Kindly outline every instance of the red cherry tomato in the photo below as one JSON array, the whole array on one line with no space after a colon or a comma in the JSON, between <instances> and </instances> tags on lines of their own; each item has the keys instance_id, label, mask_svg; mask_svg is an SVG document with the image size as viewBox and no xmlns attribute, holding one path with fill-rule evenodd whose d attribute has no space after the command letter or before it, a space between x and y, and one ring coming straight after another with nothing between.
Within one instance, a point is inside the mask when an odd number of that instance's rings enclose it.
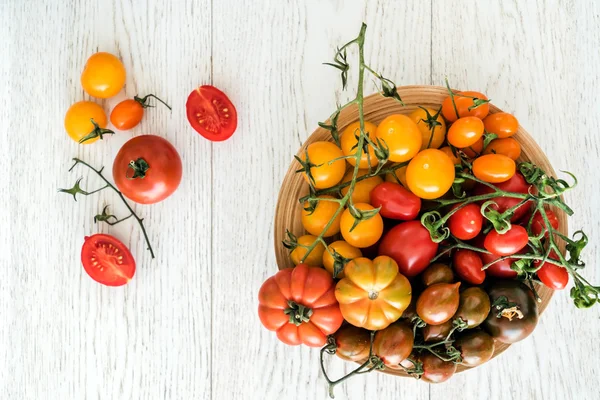
<instances>
[{"instance_id":1,"label":"red cherry tomato","mask_svg":"<svg viewBox=\"0 0 600 400\"><path fill-rule=\"evenodd\" d=\"M400 184L389 182L383 182L374 188L370 194L370 203L374 208L381 207L379 214L386 218L402 220L411 220L416 218L421 208L421 199L406 189Z\"/></svg>"},{"instance_id":2,"label":"red cherry tomato","mask_svg":"<svg viewBox=\"0 0 600 400\"><path fill-rule=\"evenodd\" d=\"M527 245L529 238L526 229L518 225L512 225L510 229L502 235L495 230L490 231L487 235L484 241L484 247L489 251L496 255L503 256L509 256L517 253Z\"/></svg>"},{"instance_id":3,"label":"red cherry tomato","mask_svg":"<svg viewBox=\"0 0 600 400\"><path fill-rule=\"evenodd\" d=\"M536 210L532 221L531 230L534 236L539 236L544 231L544 237L548 239L548 233L545 222L543 216L540 212ZM559 225L558 218L554 212L550 210L546 210L546 214L550 223L550 224L553 229L558 229Z\"/></svg>"},{"instance_id":4,"label":"red cherry tomato","mask_svg":"<svg viewBox=\"0 0 600 400\"><path fill-rule=\"evenodd\" d=\"M486 276L503 279L513 279L517 277L518 273L510 268L515 259L510 258L497 261L501 256L485 253L478 253L484 265L494 262L485 270ZM474 245L481 248L484 247L484 242L485 236L481 235L474 240Z\"/></svg>"},{"instance_id":5,"label":"red cherry tomato","mask_svg":"<svg viewBox=\"0 0 600 400\"><path fill-rule=\"evenodd\" d=\"M136 268L136 263L129 249L120 241L112 236L104 234L96 234L89 237L85 237L85 241L82 247L81 254L81 260L85 271L95 281L108 286L121 286L126 284L133 278Z\"/></svg>"},{"instance_id":6,"label":"red cherry tomato","mask_svg":"<svg viewBox=\"0 0 600 400\"><path fill-rule=\"evenodd\" d=\"M522 174L518 172L506 182L495 184L495 186L502 190L509 192L514 192L523 194L527 194L532 186L528 184ZM501 213L518 204L522 200L517 198L501 197L497 197L490 200L495 201L496 205L493 204L489 207ZM531 202L527 202L515 210L513 217L511 217L511 222L517 221L527 213L531 207ZM479 184L474 189L474 195L480 195L492 193L493 189L485 185Z\"/></svg>"},{"instance_id":7,"label":"red cherry tomato","mask_svg":"<svg viewBox=\"0 0 600 400\"><path fill-rule=\"evenodd\" d=\"M477 252L466 249L458 249L453 256L453 267L458 276L464 281L476 285L482 284L485 280L486 274L484 270L482 270L483 265L482 261Z\"/></svg>"},{"instance_id":8,"label":"red cherry tomato","mask_svg":"<svg viewBox=\"0 0 600 400\"><path fill-rule=\"evenodd\" d=\"M448 219L448 227L452 235L461 240L469 240L474 238L481 232L483 221L483 217L480 211L480 207L475 204L468 204L457 211ZM459 205L455 205L453 208L459 207Z\"/></svg>"},{"instance_id":9,"label":"red cherry tomato","mask_svg":"<svg viewBox=\"0 0 600 400\"><path fill-rule=\"evenodd\" d=\"M554 250L552 250L548 259L537 272L537 274L541 282L548 287L554 290L561 290L565 288L569 280L569 274L567 270L560 265L558 256ZM534 266L537 267L540 265L541 261L534 261ZM555 263L551 261L557 261Z\"/></svg>"},{"instance_id":10,"label":"red cherry tomato","mask_svg":"<svg viewBox=\"0 0 600 400\"><path fill-rule=\"evenodd\" d=\"M438 245L432 241L428 230L422 225L420 221L409 221L398 224L385 234L380 243L379 250L379 255L387 255L394 259L397 263L402 274L408 277L412 277L418 275L430 264L430 260L436 255L438 249Z\"/></svg>"},{"instance_id":11,"label":"red cherry tomato","mask_svg":"<svg viewBox=\"0 0 600 400\"><path fill-rule=\"evenodd\" d=\"M192 91L187 99L186 106L187 117L190 124L197 132L210 141L222 141L227 139L232 136L237 127L237 112L235 107L226 94L214 87L209 85L204 85Z\"/></svg>"}]
</instances>

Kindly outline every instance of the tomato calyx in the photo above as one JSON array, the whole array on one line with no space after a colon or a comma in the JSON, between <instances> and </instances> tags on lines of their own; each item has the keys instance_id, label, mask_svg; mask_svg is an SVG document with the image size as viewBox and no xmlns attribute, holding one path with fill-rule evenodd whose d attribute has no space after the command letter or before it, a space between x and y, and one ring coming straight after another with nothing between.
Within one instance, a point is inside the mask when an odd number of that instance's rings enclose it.
<instances>
[{"instance_id":1,"label":"tomato calyx","mask_svg":"<svg viewBox=\"0 0 600 400\"><path fill-rule=\"evenodd\" d=\"M522 319L524 316L518 304L514 302L510 302L506 296L499 296L492 304L492 309L495 309L496 318L505 318L511 321L516 317L518 319Z\"/></svg>"},{"instance_id":2,"label":"tomato calyx","mask_svg":"<svg viewBox=\"0 0 600 400\"><path fill-rule=\"evenodd\" d=\"M142 158L138 158L138 159L130 161L128 167L126 174L126 178L130 180L138 179L143 179L146 177L146 173L150 167L146 160ZM133 175L129 177L129 169L133 170Z\"/></svg>"},{"instance_id":3,"label":"tomato calyx","mask_svg":"<svg viewBox=\"0 0 600 400\"><path fill-rule=\"evenodd\" d=\"M134 96L134 100L138 103L144 108L154 107L156 106L152 105L148 104L148 98L153 98L157 100L167 107L168 109L172 111L172 108L165 102L153 94L149 94L143 97L140 97L137 95Z\"/></svg>"},{"instance_id":4,"label":"tomato calyx","mask_svg":"<svg viewBox=\"0 0 600 400\"><path fill-rule=\"evenodd\" d=\"M293 325L299 326L303 323L309 322L311 317L313 313L312 309L301 304L296 303L292 300L288 300L288 308L284 309L284 314L289 315L289 322L295 324Z\"/></svg>"},{"instance_id":5,"label":"tomato calyx","mask_svg":"<svg viewBox=\"0 0 600 400\"><path fill-rule=\"evenodd\" d=\"M107 134L114 134L115 132L109 129L104 128L100 128L98 124L95 122L93 118L89 119L95 128L89 133L80 139L79 142L81 144L89 140L96 138L98 138L102 140L104 135Z\"/></svg>"},{"instance_id":6,"label":"tomato calyx","mask_svg":"<svg viewBox=\"0 0 600 400\"><path fill-rule=\"evenodd\" d=\"M348 209L350 213L354 219L354 223L350 229L350 232L352 232L360 222L369 220L379 213L381 206L379 207L368 210L361 210L356 207L352 204L348 204Z\"/></svg>"}]
</instances>

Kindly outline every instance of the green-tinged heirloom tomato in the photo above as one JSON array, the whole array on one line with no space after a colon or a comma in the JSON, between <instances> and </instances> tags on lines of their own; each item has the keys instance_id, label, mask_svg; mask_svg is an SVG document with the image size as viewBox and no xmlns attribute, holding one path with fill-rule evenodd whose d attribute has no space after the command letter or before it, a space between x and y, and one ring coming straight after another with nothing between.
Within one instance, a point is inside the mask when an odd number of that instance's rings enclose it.
<instances>
[{"instance_id":1,"label":"green-tinged heirloom tomato","mask_svg":"<svg viewBox=\"0 0 600 400\"><path fill-rule=\"evenodd\" d=\"M430 286L437 283L450 283L454 282L454 274L451 268L447 265L439 263L432 264L423 271L422 278L423 284L426 286Z\"/></svg>"},{"instance_id":2,"label":"green-tinged heirloom tomato","mask_svg":"<svg viewBox=\"0 0 600 400\"><path fill-rule=\"evenodd\" d=\"M353 361L357 362L364 360L369 356L370 350L370 332L364 329L356 327L352 325L345 325L338 330L334 335L336 346L336 352L337 356L344 360Z\"/></svg>"},{"instance_id":3,"label":"green-tinged heirloom tomato","mask_svg":"<svg viewBox=\"0 0 600 400\"><path fill-rule=\"evenodd\" d=\"M397 322L384 329L377 332L374 339L373 347L373 351L383 362L387 368L394 369L403 369L399 364L410 355L413 348L414 338L412 330L409 324L404 322Z\"/></svg>"},{"instance_id":4,"label":"green-tinged heirloom tomato","mask_svg":"<svg viewBox=\"0 0 600 400\"><path fill-rule=\"evenodd\" d=\"M343 321L339 306L334 294L335 284L330 274L322 268L310 267L305 264L300 264L294 268L285 268L266 280L259 290L259 305L258 312L261 322L268 330L276 331L278 339L289 345L296 345L303 344L313 347L320 347L326 344L328 334L332 334L339 329Z\"/></svg>"},{"instance_id":5,"label":"green-tinged heirloom tomato","mask_svg":"<svg viewBox=\"0 0 600 400\"><path fill-rule=\"evenodd\" d=\"M461 334L454 343L454 346L460 351L463 365L471 367L478 366L490 360L494 353L495 347L495 343L493 338L485 332L481 330L473 330Z\"/></svg>"},{"instance_id":6,"label":"green-tinged heirloom tomato","mask_svg":"<svg viewBox=\"0 0 600 400\"><path fill-rule=\"evenodd\" d=\"M460 295L459 306L453 319L461 318L465 322L467 323L467 329L470 329L479 326L488 316L490 312L490 300L488 294L482 289L478 287L471 287L461 292Z\"/></svg>"},{"instance_id":7,"label":"green-tinged heirloom tomato","mask_svg":"<svg viewBox=\"0 0 600 400\"><path fill-rule=\"evenodd\" d=\"M444 361L428 352L421 355L419 358L422 363L423 371L421 378L424 381L430 383L441 383L447 381L456 372L457 366L454 362L448 361Z\"/></svg>"},{"instance_id":8,"label":"green-tinged heirloom tomato","mask_svg":"<svg viewBox=\"0 0 600 400\"><path fill-rule=\"evenodd\" d=\"M492 305L491 311L483 324L484 328L492 337L501 342L511 344L522 340L531 334L537 325L538 319L538 312L537 303L534 295L530 288L518 281L495 281L488 290L488 294Z\"/></svg>"},{"instance_id":9,"label":"green-tinged heirloom tomato","mask_svg":"<svg viewBox=\"0 0 600 400\"><path fill-rule=\"evenodd\" d=\"M422 328L422 332L425 342L437 342L445 340L453 327L453 322L454 321L450 320L440 325L427 325Z\"/></svg>"},{"instance_id":10,"label":"green-tinged heirloom tomato","mask_svg":"<svg viewBox=\"0 0 600 400\"><path fill-rule=\"evenodd\" d=\"M426 323L432 325L439 325L450 320L457 310L459 305L459 287L461 283L458 282L453 284L443 283L439 283L429 286L422 292L417 301L417 315Z\"/></svg>"},{"instance_id":11,"label":"green-tinged heirloom tomato","mask_svg":"<svg viewBox=\"0 0 600 400\"><path fill-rule=\"evenodd\" d=\"M348 263L344 269L345 278L341 279L336 285L335 296L340 304L340 309L345 320L355 326L371 330L381 330L398 320L411 301L411 286L407 278L398 272L398 266L394 260L386 256L379 256L372 261L363 257L356 258Z\"/></svg>"}]
</instances>

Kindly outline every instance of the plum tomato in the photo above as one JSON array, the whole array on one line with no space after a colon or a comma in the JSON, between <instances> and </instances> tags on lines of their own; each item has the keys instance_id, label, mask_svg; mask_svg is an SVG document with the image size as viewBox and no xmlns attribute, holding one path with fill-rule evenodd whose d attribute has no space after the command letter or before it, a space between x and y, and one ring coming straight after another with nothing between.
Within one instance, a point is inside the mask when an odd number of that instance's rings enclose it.
<instances>
[{"instance_id":1,"label":"plum tomato","mask_svg":"<svg viewBox=\"0 0 600 400\"><path fill-rule=\"evenodd\" d=\"M518 225L512 225L508 231L502 234L493 229L486 235L484 242L484 248L494 254L500 256L509 256L515 254L521 250L527 245L529 238L526 229Z\"/></svg>"},{"instance_id":2,"label":"plum tomato","mask_svg":"<svg viewBox=\"0 0 600 400\"><path fill-rule=\"evenodd\" d=\"M515 175L516 169L516 165L514 160L502 154L487 154L479 157L473 162L472 169L475 177L483 181L491 183L500 183L508 180Z\"/></svg>"},{"instance_id":3,"label":"plum tomato","mask_svg":"<svg viewBox=\"0 0 600 400\"><path fill-rule=\"evenodd\" d=\"M546 227L545 221L542 214L536 209L532 220L531 229L532 234L536 236L540 236L543 231L544 233L544 237L548 239L548 231ZM555 230L559 228L559 221L557 216L552 210L546 209L545 211L551 227Z\"/></svg>"},{"instance_id":4,"label":"plum tomato","mask_svg":"<svg viewBox=\"0 0 600 400\"><path fill-rule=\"evenodd\" d=\"M298 238L296 242L300 245L296 247L290 252L290 257L295 266L302 262L302 258L306 255L307 248L303 246L309 246L313 244L318 237L311 235L303 235ZM319 242L304 261L308 265L317 267L323 265L323 257L325 250L324 245L320 242Z\"/></svg>"},{"instance_id":5,"label":"plum tomato","mask_svg":"<svg viewBox=\"0 0 600 400\"><path fill-rule=\"evenodd\" d=\"M313 210L309 209L311 205L309 201L305 202L303 207L301 221L305 230L311 234L316 236L320 235L338 210L339 205L336 201L319 200ZM325 237L329 237L339 233L340 229L341 214L338 214L327 230L323 235ZM321 199L335 199L331 196L322 194Z\"/></svg>"},{"instance_id":6,"label":"plum tomato","mask_svg":"<svg viewBox=\"0 0 600 400\"><path fill-rule=\"evenodd\" d=\"M459 306L453 318L454 319L460 318L467 323L467 329L475 328L485 321L490 311L491 305L488 294L482 289L478 287L470 287L460 293Z\"/></svg>"},{"instance_id":7,"label":"plum tomato","mask_svg":"<svg viewBox=\"0 0 600 400\"><path fill-rule=\"evenodd\" d=\"M432 325L439 325L451 319L458 309L459 303L459 289L461 282L452 284L446 283L439 283L429 286L422 292L417 301L416 307L418 316L426 323Z\"/></svg>"},{"instance_id":8,"label":"plum tomato","mask_svg":"<svg viewBox=\"0 0 600 400\"><path fill-rule=\"evenodd\" d=\"M460 118L469 116L476 117L483 120L489 113L489 102L484 102L478 106L475 107L474 98L481 100L488 100L488 98L482 93L474 91L455 92L454 101L454 105L452 102L452 98L449 96L442 102L442 113L445 119L450 122L453 122ZM456 109L454 106L455 103Z\"/></svg>"},{"instance_id":9,"label":"plum tomato","mask_svg":"<svg viewBox=\"0 0 600 400\"><path fill-rule=\"evenodd\" d=\"M539 268L537 272L538 277L543 284L553 290L561 290L565 288L569 280L569 274L567 270L560 265L559 257L553 249L550 253L549 258L540 266L541 260L534 261L534 266Z\"/></svg>"},{"instance_id":10,"label":"plum tomato","mask_svg":"<svg viewBox=\"0 0 600 400\"><path fill-rule=\"evenodd\" d=\"M413 220L418 216L421 206L421 199L406 189L398 183L384 182L375 187L370 194L370 203L376 208L381 207L380 212L381 216L387 218L401 220Z\"/></svg>"},{"instance_id":11,"label":"plum tomato","mask_svg":"<svg viewBox=\"0 0 600 400\"><path fill-rule=\"evenodd\" d=\"M448 221L448 227L452 235L458 239L463 240L470 240L476 237L481 231L483 223L483 217L480 210L480 207L472 203L461 207L458 205L453 206L453 209L460 207L458 210L451 215Z\"/></svg>"},{"instance_id":12,"label":"plum tomato","mask_svg":"<svg viewBox=\"0 0 600 400\"><path fill-rule=\"evenodd\" d=\"M490 360L494 353L495 347L494 339L488 334L480 329L466 332L460 334L454 343L454 345L461 353L462 365L470 367L476 367Z\"/></svg>"},{"instance_id":13,"label":"plum tomato","mask_svg":"<svg viewBox=\"0 0 600 400\"><path fill-rule=\"evenodd\" d=\"M220 90L213 86L208 85L204 85L195 89L189 94L186 104L186 113L188 121L194 130L207 139L211 141L223 141L231 137L237 128L237 110L227 95Z\"/></svg>"},{"instance_id":14,"label":"plum tomato","mask_svg":"<svg viewBox=\"0 0 600 400\"><path fill-rule=\"evenodd\" d=\"M455 169L452 160L442 151L435 149L426 149L417 154L410 162L407 168L406 177L409 190L422 199L435 199L440 197L446 193L451 187L454 181L455 175Z\"/></svg>"},{"instance_id":15,"label":"plum tomato","mask_svg":"<svg viewBox=\"0 0 600 400\"><path fill-rule=\"evenodd\" d=\"M478 117L462 117L454 122L449 129L447 139L449 144L457 148L465 148L473 145L483 136L484 130L483 122Z\"/></svg>"},{"instance_id":16,"label":"plum tomato","mask_svg":"<svg viewBox=\"0 0 600 400\"><path fill-rule=\"evenodd\" d=\"M409 221L398 224L385 234L379 245L379 254L392 257L398 264L400 272L407 277L413 277L421 273L429 264L431 259L437 254L438 244L432 241L428 230L422 225L420 221Z\"/></svg>"},{"instance_id":17,"label":"plum tomato","mask_svg":"<svg viewBox=\"0 0 600 400\"><path fill-rule=\"evenodd\" d=\"M85 238L81 251L81 259L83 267L87 274L94 280L99 283L109 286L121 286L127 284L134 276L136 269L136 263L129 249L120 241L112 236L104 234L96 234Z\"/></svg>"},{"instance_id":18,"label":"plum tomato","mask_svg":"<svg viewBox=\"0 0 600 400\"><path fill-rule=\"evenodd\" d=\"M349 324L341 327L334 335L336 346L336 355L344 360L357 362L365 360L369 356L370 350L370 332L366 330Z\"/></svg>"},{"instance_id":19,"label":"plum tomato","mask_svg":"<svg viewBox=\"0 0 600 400\"><path fill-rule=\"evenodd\" d=\"M312 178L311 182L316 189L325 189L336 185L341 181L345 174L346 170L346 164L342 158L343 156L342 150L333 143L324 141L318 141L310 144L300 158L305 163L309 161L312 166L310 168L310 174ZM309 178L305 171L303 175L306 181L309 182Z\"/></svg>"},{"instance_id":20,"label":"plum tomato","mask_svg":"<svg viewBox=\"0 0 600 400\"><path fill-rule=\"evenodd\" d=\"M125 84L126 76L126 72L122 62L115 55L105 52L99 52L92 55L87 61L81 76L81 83L84 90L90 95L97 98L109 98L118 94Z\"/></svg>"},{"instance_id":21,"label":"plum tomato","mask_svg":"<svg viewBox=\"0 0 600 400\"><path fill-rule=\"evenodd\" d=\"M505 138L503 139L496 139L491 142L484 150L483 154L499 154L504 155L516 161L520 157L521 153L521 147L518 141L513 138Z\"/></svg>"},{"instance_id":22,"label":"plum tomato","mask_svg":"<svg viewBox=\"0 0 600 400\"><path fill-rule=\"evenodd\" d=\"M486 275L485 271L482 269L483 265L482 261L477 252L467 249L458 249L453 256L453 268L456 273L462 280L474 285L478 285L484 282Z\"/></svg>"},{"instance_id":23,"label":"plum tomato","mask_svg":"<svg viewBox=\"0 0 600 400\"><path fill-rule=\"evenodd\" d=\"M421 133L422 137L421 151L427 148L440 148L446 138L446 124L441 114L438 114L437 118L433 119L433 118L438 112L429 108L422 109L424 108L419 107L409 114L409 118L415 122ZM427 112L431 116L431 120L428 116Z\"/></svg>"},{"instance_id":24,"label":"plum tomato","mask_svg":"<svg viewBox=\"0 0 600 400\"><path fill-rule=\"evenodd\" d=\"M440 325L427 325L422 328L422 332L423 336L425 342L437 342L445 340L453 327L453 322L454 321L450 320Z\"/></svg>"},{"instance_id":25,"label":"plum tomato","mask_svg":"<svg viewBox=\"0 0 600 400\"><path fill-rule=\"evenodd\" d=\"M354 217L350 212L348 208L341 214L340 227L341 233L344 240L354 247L361 248L365 248L373 245L379 241L383 233L383 220L379 213L366 220L361 221L353 228L355 221ZM366 203L358 203L353 206L361 211L369 211L375 208Z\"/></svg>"},{"instance_id":26,"label":"plum tomato","mask_svg":"<svg viewBox=\"0 0 600 400\"><path fill-rule=\"evenodd\" d=\"M430 286L437 283L450 283L454 282L454 273L451 268L447 265L439 263L435 263L430 265L423 271L422 276L422 281L425 286Z\"/></svg>"},{"instance_id":27,"label":"plum tomato","mask_svg":"<svg viewBox=\"0 0 600 400\"><path fill-rule=\"evenodd\" d=\"M342 240L339 240L332 243L328 246L329 250L323 252L322 264L327 271L333 276L334 270L339 269L340 273L333 278L344 278L343 268L346 260L351 261L351 260L362 256L361 250L353 246ZM337 254L335 259L331 253Z\"/></svg>"},{"instance_id":28,"label":"plum tomato","mask_svg":"<svg viewBox=\"0 0 600 400\"><path fill-rule=\"evenodd\" d=\"M383 182L383 179L379 176L373 176L356 182L352 194L352 201L354 204L359 203L370 203L370 194L375 187ZM353 176L354 169L352 168L347 171L342 180L341 183L350 182ZM358 177L361 177L368 174L369 170L359 170ZM341 189L342 196L345 196L349 190L349 185Z\"/></svg>"},{"instance_id":29,"label":"plum tomato","mask_svg":"<svg viewBox=\"0 0 600 400\"><path fill-rule=\"evenodd\" d=\"M519 125L517 119L513 115L506 113L498 113L492 114L483 119L484 124L486 132L496 134L500 138L507 138L514 135L518 130Z\"/></svg>"},{"instance_id":30,"label":"plum tomato","mask_svg":"<svg viewBox=\"0 0 600 400\"><path fill-rule=\"evenodd\" d=\"M489 253L480 252L479 255L484 265L494 262L493 264L489 265L485 271L487 277L490 277L504 279L513 279L517 277L518 273L510 268L514 260L510 258L497 261L502 257ZM484 242L485 236L481 235L474 240L474 245L480 248L484 248Z\"/></svg>"},{"instance_id":31,"label":"plum tomato","mask_svg":"<svg viewBox=\"0 0 600 400\"><path fill-rule=\"evenodd\" d=\"M521 194L528 194L530 190L533 190L533 187L527 183L525 179L521 173L517 172L514 176L505 182L495 184L495 186L501 190L509 192L513 192ZM502 213L520 203L521 199L508 197L496 197L491 199L495 204L490 205L490 208ZM516 209L510 220L513 222L520 220L528 212L531 207L531 202L527 202ZM477 184L474 190L474 195L481 195L493 193L494 189L482 184Z\"/></svg>"},{"instance_id":32,"label":"plum tomato","mask_svg":"<svg viewBox=\"0 0 600 400\"><path fill-rule=\"evenodd\" d=\"M400 363L410 356L412 351L414 342L413 332L409 324L401 320L390 325L384 329L376 332L373 344L373 353L379 357L387 368L398 370L403 369Z\"/></svg>"},{"instance_id":33,"label":"plum tomato","mask_svg":"<svg viewBox=\"0 0 600 400\"><path fill-rule=\"evenodd\" d=\"M422 143L422 136L417 124L406 115L399 114L395 114L387 117L377 126L376 137L388 147L389 151L389 160L393 162L404 162L413 158L420 150Z\"/></svg>"},{"instance_id":34,"label":"plum tomato","mask_svg":"<svg viewBox=\"0 0 600 400\"><path fill-rule=\"evenodd\" d=\"M423 373L420 379L428 383L441 383L447 381L456 372L457 364L451 361L446 361L442 360L435 355L427 352L419 356L419 359L422 363Z\"/></svg>"},{"instance_id":35,"label":"plum tomato","mask_svg":"<svg viewBox=\"0 0 600 400\"><path fill-rule=\"evenodd\" d=\"M358 141L360 134L360 121L352 123L345 128L340 137L340 145L344 156L352 156L356 153ZM369 166L374 167L378 164L378 160L375 154L375 149L365 141L359 165L359 168L368 170ZM375 124L365 121L364 126L366 136L370 138L374 142L376 142L374 138L377 127ZM353 156L345 160L352 166L356 166L356 160Z\"/></svg>"}]
</instances>

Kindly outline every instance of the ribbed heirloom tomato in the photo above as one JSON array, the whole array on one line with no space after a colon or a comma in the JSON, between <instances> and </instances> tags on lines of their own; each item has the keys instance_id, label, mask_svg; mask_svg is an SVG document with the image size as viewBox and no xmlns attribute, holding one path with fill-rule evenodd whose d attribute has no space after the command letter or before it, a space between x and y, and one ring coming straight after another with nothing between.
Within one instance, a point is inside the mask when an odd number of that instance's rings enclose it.
<instances>
[{"instance_id":1,"label":"ribbed heirloom tomato","mask_svg":"<svg viewBox=\"0 0 600 400\"><path fill-rule=\"evenodd\" d=\"M376 137L387 145L389 152L389 160L395 162L404 162L409 160L415 156L420 150L422 143L422 137L421 132L413 120L406 116L401 114L395 114L387 117L377 126Z\"/></svg>"},{"instance_id":2,"label":"ribbed heirloom tomato","mask_svg":"<svg viewBox=\"0 0 600 400\"><path fill-rule=\"evenodd\" d=\"M432 199L439 198L449 190L454 182L455 174L455 169L452 160L442 151L435 149L426 149L417 154L410 162L407 168L406 175L407 184L410 191L422 199Z\"/></svg>"},{"instance_id":3,"label":"ribbed heirloom tomato","mask_svg":"<svg viewBox=\"0 0 600 400\"><path fill-rule=\"evenodd\" d=\"M454 122L459 118L470 116L479 118L480 119L484 119L489 113L489 103L480 101L481 105L475 106L473 97L479 100L489 100L483 93L472 91L464 91L462 92L455 92L454 100L455 106L453 105L451 97L449 96L442 102L442 113L445 119L450 122Z\"/></svg>"},{"instance_id":4,"label":"ribbed heirloom tomato","mask_svg":"<svg viewBox=\"0 0 600 400\"><path fill-rule=\"evenodd\" d=\"M333 278L344 278L343 268L346 263L354 259L362 256L361 250L353 246L342 240L331 243L328 247L329 251L326 250L323 254L322 261L324 268L333 276L334 270L339 269L340 273ZM334 258L331 253L335 254L339 258Z\"/></svg>"},{"instance_id":5,"label":"ribbed heirloom tomato","mask_svg":"<svg viewBox=\"0 0 600 400\"><path fill-rule=\"evenodd\" d=\"M483 122L478 117L462 117L453 123L448 131L447 141L456 148L465 148L473 145L483 136L484 130Z\"/></svg>"},{"instance_id":6,"label":"ribbed heirloom tomato","mask_svg":"<svg viewBox=\"0 0 600 400\"><path fill-rule=\"evenodd\" d=\"M340 224L340 229L342 236L346 242L355 247L364 248L374 245L382 236L384 226L382 218L378 213L366 220L362 220L354 227L355 219L348 208L342 214ZM369 211L375 209L371 205L364 203L358 203L353 206L361 211Z\"/></svg>"},{"instance_id":7,"label":"ribbed heirloom tomato","mask_svg":"<svg viewBox=\"0 0 600 400\"><path fill-rule=\"evenodd\" d=\"M301 220L302 224L306 231L313 235L317 236L321 234L326 226L333 217L339 207L337 202L325 200L318 201L314 210L307 210L311 204L308 201L304 203ZM339 233L340 229L341 212L333 221L331 225L323 235L325 237L329 237ZM333 197L328 195L323 195L319 198L326 199L333 199Z\"/></svg>"},{"instance_id":8,"label":"ribbed heirloom tomato","mask_svg":"<svg viewBox=\"0 0 600 400\"><path fill-rule=\"evenodd\" d=\"M126 78L126 71L121 61L115 56L109 53L103 52L99 52L92 55L87 61L81 76L81 83L83 88L89 95L99 98L109 98L115 96L123 88Z\"/></svg>"},{"instance_id":9,"label":"ribbed heirloom tomato","mask_svg":"<svg viewBox=\"0 0 600 400\"><path fill-rule=\"evenodd\" d=\"M350 156L355 154L357 150L358 139L360 135L360 122L358 121L349 125L343 130L340 140L341 150L345 156ZM373 147L367 144L365 139L364 144L368 151L362 150L359 168L364 169L378 165L378 160L375 155L375 151ZM374 137L377 127L375 124L365 121L364 126L365 133L374 143L375 141ZM353 157L345 159L352 166L356 166L356 159Z\"/></svg>"},{"instance_id":10,"label":"ribbed heirloom tomato","mask_svg":"<svg viewBox=\"0 0 600 400\"><path fill-rule=\"evenodd\" d=\"M516 118L512 115L507 113L496 113L488 116L483 120L486 132L496 134L500 138L507 138L514 135L518 130L518 122Z\"/></svg>"},{"instance_id":11,"label":"ribbed heirloom tomato","mask_svg":"<svg viewBox=\"0 0 600 400\"><path fill-rule=\"evenodd\" d=\"M341 181L346 171L346 164L342 158L344 156L341 149L331 142L320 141L310 144L307 148L307 152L303 153L300 158L305 162L309 161L313 165L310 169L311 178L315 181L311 181L314 185L316 189L325 189L336 185ZM303 176L308 183L309 179L304 171ZM308 160L305 158L308 153Z\"/></svg>"},{"instance_id":12,"label":"ribbed heirloom tomato","mask_svg":"<svg viewBox=\"0 0 600 400\"><path fill-rule=\"evenodd\" d=\"M427 113L432 117L436 115L438 111L428 108L424 109L422 108L418 108L409 114L409 118L415 122L421 133L422 137L421 151L427 148L440 148L446 137L446 124L441 114L437 116L436 120L429 121Z\"/></svg>"},{"instance_id":13,"label":"ribbed heirloom tomato","mask_svg":"<svg viewBox=\"0 0 600 400\"><path fill-rule=\"evenodd\" d=\"M357 258L348 263L344 269L345 277L336 284L335 296L340 305L340 309L344 319L355 326L371 330L382 330L400 318L410 303L412 292L408 279L398 272L398 266L394 260L385 256L378 256L373 261L362 257Z\"/></svg>"},{"instance_id":14,"label":"ribbed heirloom tomato","mask_svg":"<svg viewBox=\"0 0 600 400\"><path fill-rule=\"evenodd\" d=\"M289 345L296 345L303 344L313 347L321 347L327 342L327 335L334 334L344 321L334 294L335 284L331 276L323 268L311 267L305 264L300 264L294 268L288 268L280 271L265 281L259 291L259 307L258 312L261 322L268 330L276 331L278 339Z\"/></svg>"}]
</instances>

